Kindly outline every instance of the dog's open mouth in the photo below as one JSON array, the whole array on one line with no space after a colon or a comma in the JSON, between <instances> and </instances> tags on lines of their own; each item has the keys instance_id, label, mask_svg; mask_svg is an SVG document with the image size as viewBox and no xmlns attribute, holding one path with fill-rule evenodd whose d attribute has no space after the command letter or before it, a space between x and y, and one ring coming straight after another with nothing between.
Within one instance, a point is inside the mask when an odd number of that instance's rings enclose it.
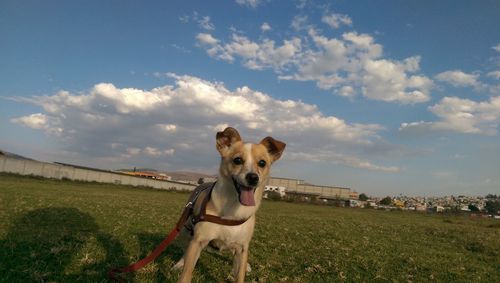
<instances>
[{"instance_id":1,"label":"dog's open mouth","mask_svg":"<svg viewBox=\"0 0 500 283\"><path fill-rule=\"evenodd\" d=\"M245 186L236 181L236 180L233 176L233 183L238 193L240 203L245 206L255 206L255 199L254 197L255 187Z\"/></svg>"}]
</instances>

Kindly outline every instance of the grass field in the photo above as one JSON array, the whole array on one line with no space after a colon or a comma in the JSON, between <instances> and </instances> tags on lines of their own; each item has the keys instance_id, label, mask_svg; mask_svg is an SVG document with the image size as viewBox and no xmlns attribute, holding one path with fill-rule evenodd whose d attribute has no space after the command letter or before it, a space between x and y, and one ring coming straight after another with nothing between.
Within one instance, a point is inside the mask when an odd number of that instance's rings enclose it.
<instances>
[{"instance_id":1,"label":"grass field","mask_svg":"<svg viewBox=\"0 0 500 283\"><path fill-rule=\"evenodd\" d=\"M500 221L491 219L471 219L465 216L428 215L409 212L390 212L365 209L354 209L265 201L258 213L256 230L251 244L249 260L254 270L247 276L247 281L268 282L424 282L429 281L452 282L500 282ZM70 182L0 174L0 282L106 282L107 268L127 265L147 255L164 237L175 223L188 194L106 184ZM154 262L137 273L127 276L127 281L146 282L175 282L179 273L169 269L181 255L181 249L173 244ZM194 282L222 282L231 271L231 257L227 254L215 254L204 252L196 267Z\"/></svg>"}]
</instances>

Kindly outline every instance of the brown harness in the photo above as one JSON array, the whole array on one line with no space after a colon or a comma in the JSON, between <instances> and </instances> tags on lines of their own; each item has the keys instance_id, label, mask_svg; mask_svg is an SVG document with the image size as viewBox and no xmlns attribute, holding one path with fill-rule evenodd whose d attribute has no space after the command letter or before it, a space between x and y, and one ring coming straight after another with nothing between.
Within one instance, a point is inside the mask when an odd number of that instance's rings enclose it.
<instances>
[{"instance_id":1,"label":"brown harness","mask_svg":"<svg viewBox=\"0 0 500 283\"><path fill-rule=\"evenodd\" d=\"M206 183L201 185L197 187L191 196L188 203L186 207L189 211L187 218L191 217L190 225L184 225L193 235L193 229L196 224L203 221L210 222L222 225L231 226L237 226L244 223L249 219L236 220L223 218L218 216L212 215L206 213L206 209L207 205L211 198L211 195L216 183ZM204 194L201 203L199 212L195 212L195 206L201 194L205 193Z\"/></svg>"}]
</instances>

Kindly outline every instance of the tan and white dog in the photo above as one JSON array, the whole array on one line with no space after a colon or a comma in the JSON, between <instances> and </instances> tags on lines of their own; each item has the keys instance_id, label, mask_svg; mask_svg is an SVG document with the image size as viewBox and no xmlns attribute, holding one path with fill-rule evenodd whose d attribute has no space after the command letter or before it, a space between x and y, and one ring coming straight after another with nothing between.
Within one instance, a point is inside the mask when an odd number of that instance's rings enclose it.
<instances>
[{"instance_id":1,"label":"tan and white dog","mask_svg":"<svg viewBox=\"0 0 500 283\"><path fill-rule=\"evenodd\" d=\"M204 221L196 223L193 228L183 257L173 268L183 268L178 282L191 282L193 271L202 250L209 244L218 248L231 250L234 254L232 275L237 282L243 282L246 274L249 244L254 231L255 221L255 214L260 205L265 185L268 180L271 165L281 157L286 145L282 142L269 137L264 138L259 144L244 143L239 134L234 128L228 127L223 131L216 134L216 147L221 156L218 179L213 188L206 207L207 214L214 215L223 219L238 220L243 220L241 225L230 226ZM195 204L194 211L199 210L199 204Z\"/></svg>"}]
</instances>

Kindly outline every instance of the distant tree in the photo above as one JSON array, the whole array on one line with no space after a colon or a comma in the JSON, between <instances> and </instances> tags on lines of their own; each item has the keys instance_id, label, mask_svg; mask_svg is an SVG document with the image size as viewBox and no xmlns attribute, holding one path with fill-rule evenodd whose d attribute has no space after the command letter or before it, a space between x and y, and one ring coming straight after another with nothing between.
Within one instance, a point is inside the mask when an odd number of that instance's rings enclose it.
<instances>
[{"instance_id":1,"label":"distant tree","mask_svg":"<svg viewBox=\"0 0 500 283\"><path fill-rule=\"evenodd\" d=\"M497 199L498 198L497 195L489 194L488 195L487 194L485 198L490 199Z\"/></svg>"},{"instance_id":2,"label":"distant tree","mask_svg":"<svg viewBox=\"0 0 500 283\"><path fill-rule=\"evenodd\" d=\"M202 177L200 177L197 183L198 184L200 185L204 183L204 178Z\"/></svg>"},{"instance_id":3,"label":"distant tree","mask_svg":"<svg viewBox=\"0 0 500 283\"><path fill-rule=\"evenodd\" d=\"M368 196L366 194L362 193L361 193L358 198L360 201L366 201L368 200Z\"/></svg>"},{"instance_id":4,"label":"distant tree","mask_svg":"<svg viewBox=\"0 0 500 283\"><path fill-rule=\"evenodd\" d=\"M488 213L493 214L497 214L500 210L500 200L490 200L486 202L485 209Z\"/></svg>"},{"instance_id":5,"label":"distant tree","mask_svg":"<svg viewBox=\"0 0 500 283\"><path fill-rule=\"evenodd\" d=\"M478 212L479 210L479 209L476 205L472 204L469 204L468 207L471 212Z\"/></svg>"},{"instance_id":6,"label":"distant tree","mask_svg":"<svg viewBox=\"0 0 500 283\"><path fill-rule=\"evenodd\" d=\"M388 196L384 198L380 201L381 206L382 205L391 205L392 203L392 198Z\"/></svg>"}]
</instances>

